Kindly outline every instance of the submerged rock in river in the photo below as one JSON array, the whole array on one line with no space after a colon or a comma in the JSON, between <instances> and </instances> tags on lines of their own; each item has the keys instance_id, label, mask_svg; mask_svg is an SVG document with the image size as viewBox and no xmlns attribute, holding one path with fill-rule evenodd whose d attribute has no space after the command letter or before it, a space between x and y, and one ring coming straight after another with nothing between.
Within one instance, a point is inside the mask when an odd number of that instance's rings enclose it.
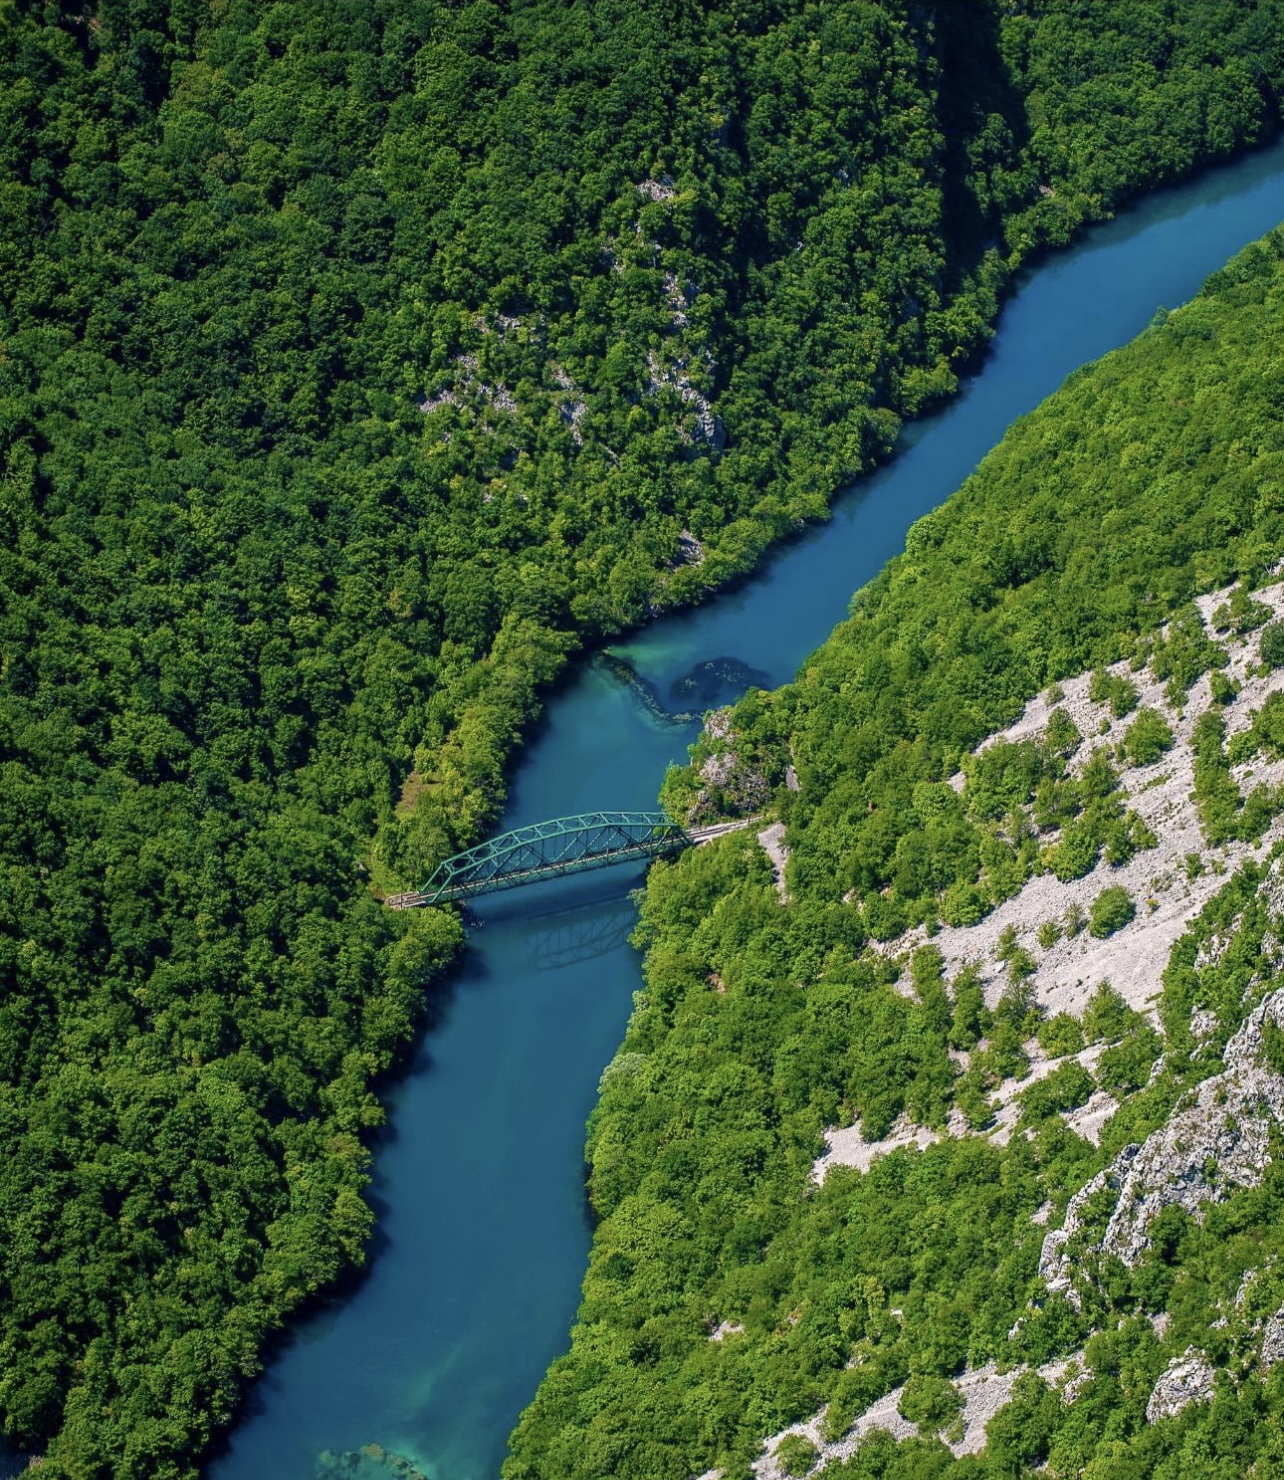
<instances>
[{"instance_id":1,"label":"submerged rock in river","mask_svg":"<svg viewBox=\"0 0 1284 1480\"><path fill-rule=\"evenodd\" d=\"M703 710L737 699L752 687L764 688L770 685L770 675L735 658L721 657L700 662L670 686L670 699L688 708L696 704Z\"/></svg>"},{"instance_id":2,"label":"submerged rock in river","mask_svg":"<svg viewBox=\"0 0 1284 1480\"><path fill-rule=\"evenodd\" d=\"M693 723L707 710L736 700L750 688L768 686L771 681L770 675L733 657L722 657L701 661L669 686L669 704L664 702L655 684L643 675L626 659L606 650L595 660L632 690L639 703L654 717L661 722L684 726Z\"/></svg>"},{"instance_id":3,"label":"submerged rock in river","mask_svg":"<svg viewBox=\"0 0 1284 1480\"><path fill-rule=\"evenodd\" d=\"M319 1455L315 1473L316 1480L427 1480L426 1476L406 1458L385 1449L377 1443L364 1445L358 1450L337 1454L327 1451Z\"/></svg>"}]
</instances>

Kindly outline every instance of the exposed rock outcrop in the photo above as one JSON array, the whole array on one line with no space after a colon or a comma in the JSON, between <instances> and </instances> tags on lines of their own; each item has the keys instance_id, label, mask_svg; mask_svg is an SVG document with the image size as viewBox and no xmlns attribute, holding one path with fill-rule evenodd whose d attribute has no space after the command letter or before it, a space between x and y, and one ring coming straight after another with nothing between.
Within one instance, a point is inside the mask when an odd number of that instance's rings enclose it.
<instances>
[{"instance_id":1,"label":"exposed rock outcrop","mask_svg":"<svg viewBox=\"0 0 1284 1480\"><path fill-rule=\"evenodd\" d=\"M1071 1199L1063 1227L1045 1236L1039 1270L1050 1292L1063 1292L1078 1305L1073 1286L1079 1262L1072 1243L1084 1227L1084 1216L1090 1202L1108 1188L1118 1193L1103 1237L1088 1247L1116 1256L1127 1266L1135 1265L1149 1247L1151 1223L1165 1207L1177 1205L1199 1219L1208 1204L1223 1199L1236 1189L1259 1185L1268 1164L1271 1128L1284 1122L1284 1078L1267 1064L1262 1040L1268 1023L1284 1028L1284 991L1275 991L1256 1008L1226 1046L1223 1072L1204 1081L1196 1090L1193 1103L1179 1110L1141 1145L1131 1144Z\"/></svg>"},{"instance_id":2,"label":"exposed rock outcrop","mask_svg":"<svg viewBox=\"0 0 1284 1480\"><path fill-rule=\"evenodd\" d=\"M701 740L711 749L701 764L699 774L703 785L690 807L688 822L697 823L717 814L746 817L758 812L769 798L771 787L761 768L748 762L740 753L737 743L738 738L731 724L732 708L711 711L706 718Z\"/></svg>"},{"instance_id":3,"label":"exposed rock outcrop","mask_svg":"<svg viewBox=\"0 0 1284 1480\"><path fill-rule=\"evenodd\" d=\"M1213 701L1210 678L1201 676L1178 707L1165 681L1122 660L1106 669L1111 679L1136 689L1136 705L1117 715L1105 699L1092 699L1093 675L1082 673L1031 699L1016 722L981 743L978 754L998 743L1045 739L1054 713L1060 710L1084 739L1067 763L1069 775L1081 774L1095 750L1104 750L1117 770L1119 802L1156 837L1156 846L1140 846L1129 860L1117 866L1104 858L1084 876L1062 881L1051 868L1037 872L975 925L943 925L929 940L944 956L947 977L978 961L991 1008L1005 989L1006 973L994 951L1009 927L1030 938L1043 922L1064 922L1070 909L1087 912L1104 886L1124 886L1138 906L1132 922L1105 938L1067 929L1037 952L1031 985L1047 1013L1081 1013L1100 980L1108 980L1133 1009L1153 1014L1172 948L1231 873L1248 860L1260 863L1273 845L1284 839L1284 811L1275 813L1259 838L1209 843L1194 797L1194 730ZM1237 688L1220 706L1228 748L1284 683L1284 669L1263 669L1256 635L1226 635L1208 630L1229 656L1223 673ZM1231 766L1231 776L1245 797L1260 788L1277 795L1284 784L1284 758L1260 748L1246 760ZM1126 737L1143 709L1163 717L1174 743L1158 760L1135 761L1127 754ZM1284 584L1275 584L1252 593L1277 618L1284 617ZM1220 939L1206 943L1195 970L1217 965L1232 932L1223 926ZM1261 898L1270 911L1284 909L1284 871L1265 884ZM889 954L901 954L929 941L921 925L885 947ZM1027 820L1043 846L1054 848L1060 836L1055 828L1038 828L1032 809ZM1199 601L1207 619L1229 596L1225 589ZM966 764L948 783L960 793L967 786ZM1202 1019L1197 1029L1208 1035L1209 1021Z\"/></svg>"},{"instance_id":4,"label":"exposed rock outcrop","mask_svg":"<svg viewBox=\"0 0 1284 1480\"><path fill-rule=\"evenodd\" d=\"M775 885L781 901L787 904L790 900L785 876L789 855L789 851L784 841L786 829L783 822L777 821L757 833L757 840L768 856L772 863Z\"/></svg>"},{"instance_id":5,"label":"exposed rock outcrop","mask_svg":"<svg viewBox=\"0 0 1284 1480\"><path fill-rule=\"evenodd\" d=\"M694 384L689 363L685 357L679 355L666 365L654 350L648 354L648 380L644 391L650 396L656 396L666 389L673 390L693 414L679 429L683 440L693 444L706 445L719 452L725 445L725 432L720 420L713 412L711 403ZM712 362L705 356L706 369L712 369Z\"/></svg>"},{"instance_id":6,"label":"exposed rock outcrop","mask_svg":"<svg viewBox=\"0 0 1284 1480\"><path fill-rule=\"evenodd\" d=\"M561 418L570 428L572 439L577 447L583 445L582 421L587 412L587 404L570 376L561 365L552 362L549 367L550 377L557 389L568 394L558 402L558 411Z\"/></svg>"},{"instance_id":7,"label":"exposed rock outcrop","mask_svg":"<svg viewBox=\"0 0 1284 1480\"><path fill-rule=\"evenodd\" d=\"M964 1372L954 1383L962 1402L958 1428L947 1432L943 1440L955 1456L978 1453L984 1448L986 1425L1009 1400L1018 1378L1032 1369L1050 1385L1060 1390L1063 1402L1071 1403L1090 1375L1084 1371L1082 1351L1034 1369L1021 1365L1002 1370L994 1362ZM807 1422L794 1424L767 1440L766 1453L753 1464L755 1480L785 1480L786 1473L777 1456L781 1441L791 1434L801 1435L817 1447L819 1458L813 1474L825 1471L829 1466L849 1460L874 1431L883 1431L899 1441L919 1434L918 1425L904 1418L899 1409L905 1389L901 1385L869 1406L840 1440L827 1441L823 1432L825 1409Z\"/></svg>"},{"instance_id":8,"label":"exposed rock outcrop","mask_svg":"<svg viewBox=\"0 0 1284 1480\"><path fill-rule=\"evenodd\" d=\"M638 183L635 188L639 194L654 202L665 202L673 200L677 193L674 181L667 174L657 179L648 178Z\"/></svg>"},{"instance_id":9,"label":"exposed rock outcrop","mask_svg":"<svg viewBox=\"0 0 1284 1480\"><path fill-rule=\"evenodd\" d=\"M1210 1401L1214 1393L1214 1371L1204 1354L1189 1347L1184 1356L1172 1361L1157 1381L1148 1401L1146 1411L1147 1422L1153 1423L1162 1418L1173 1416L1193 1403Z\"/></svg>"},{"instance_id":10,"label":"exposed rock outcrop","mask_svg":"<svg viewBox=\"0 0 1284 1480\"><path fill-rule=\"evenodd\" d=\"M471 403L478 411L490 406L511 416L519 410L517 401L511 390L502 384L489 384L480 378L480 364L477 354L466 353L457 355L453 363L456 367L453 384L424 399L418 407L425 416L445 406L459 407Z\"/></svg>"},{"instance_id":11,"label":"exposed rock outcrop","mask_svg":"<svg viewBox=\"0 0 1284 1480\"><path fill-rule=\"evenodd\" d=\"M679 534L679 546L675 561L679 565L687 565L698 568L704 563L706 554L704 545L691 531L684 529Z\"/></svg>"},{"instance_id":12,"label":"exposed rock outcrop","mask_svg":"<svg viewBox=\"0 0 1284 1480\"><path fill-rule=\"evenodd\" d=\"M1284 1308L1282 1308L1264 1322L1259 1358L1259 1365L1265 1369L1284 1361Z\"/></svg>"}]
</instances>

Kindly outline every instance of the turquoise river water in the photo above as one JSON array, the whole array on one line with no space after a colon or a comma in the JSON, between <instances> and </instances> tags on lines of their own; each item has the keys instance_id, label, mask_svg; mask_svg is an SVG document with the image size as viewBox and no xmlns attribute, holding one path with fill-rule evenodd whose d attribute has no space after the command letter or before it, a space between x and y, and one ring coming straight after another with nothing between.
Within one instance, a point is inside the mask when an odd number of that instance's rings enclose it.
<instances>
[{"instance_id":1,"label":"turquoise river water","mask_svg":"<svg viewBox=\"0 0 1284 1480\"><path fill-rule=\"evenodd\" d=\"M303 1324L254 1388L244 1418L208 1471L209 1480L313 1480L322 1451L343 1454L373 1443L403 1457L431 1480L495 1480L510 1431L550 1360L565 1348L591 1237L583 1193L582 1137L600 1074L621 1038L641 973L627 937L635 917L627 892L641 877L627 869L576 877L486 900L442 1023L424 1039L412 1070L392 1094L388 1130L377 1150L373 1191L381 1219L369 1273L352 1292ZM1231 254L1284 219L1284 144L1151 198L1036 269L1007 305L987 363L942 413L907 429L896 460L838 500L832 521L782 548L755 579L701 608L657 621L615 649L674 711L729 702L747 681L773 686L787 680L845 614L852 593L901 548L908 525L949 496L1015 418L1031 410L1075 368L1136 336L1160 307L1182 304ZM601 662L584 661L555 694L516 771L503 827L593 808L650 808L668 762L682 759L697 727L668 723ZM361 1462L361 1476L392 1473L382 1464ZM694 672L695 683L670 699L675 682Z\"/></svg>"}]
</instances>

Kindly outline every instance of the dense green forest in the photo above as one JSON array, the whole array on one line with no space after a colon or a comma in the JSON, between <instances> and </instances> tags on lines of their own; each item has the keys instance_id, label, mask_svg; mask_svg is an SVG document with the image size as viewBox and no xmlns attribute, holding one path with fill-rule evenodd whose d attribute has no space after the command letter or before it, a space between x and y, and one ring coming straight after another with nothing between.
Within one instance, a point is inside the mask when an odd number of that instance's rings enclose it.
<instances>
[{"instance_id":1,"label":"dense green forest","mask_svg":"<svg viewBox=\"0 0 1284 1480\"><path fill-rule=\"evenodd\" d=\"M1179 711L1203 674L1213 700L1194 726L1195 800L1210 845L1250 828L1222 748L1220 706L1234 689L1191 598L1239 581L1214 623L1229 634L1261 628L1267 610L1247 597L1284 551L1284 447L1277 366L1261 354L1284 330L1284 236L1276 232L1217 272L1194 302L1088 369L1013 428L958 494L911 529L906 551L854 597L851 617L781 691L748 695L665 786L674 812L726 810L700 766L720 746L768 782L791 849L786 907L751 830L652 868L639 929L647 980L589 1126L590 1193L600 1219L570 1352L556 1362L514 1436L507 1480L688 1477L714 1466L740 1480L765 1437L829 1404L825 1431L836 1440L872 1401L905 1383L901 1408L925 1433L898 1449L884 1435L826 1476L1016 1476L1046 1462L1051 1473L1109 1477L1280 1474L1284 1465L1284 1370L1255 1371L1227 1314L1244 1273L1279 1259L1281 1165L1198 1220L1166 1213L1152 1253L1133 1270L1105 1260L1081 1306L1040 1294L1041 1204L1056 1228L1070 1198L1127 1143L1143 1140L1203 1078L1278 970L1259 861L1226 883L1174 949L1158 1010L1164 1037L1104 988L1079 1018L1044 1016L1025 987L1035 942L1000 941L1010 984L990 1009L970 968L946 981L935 945L893 954L871 948L913 925L972 924L1057 860L1077 827L1094 864L1125 819L1109 815L1114 783L1104 749L1068 777L1064 760L1085 742L1063 709L1053 709L1043 740L972 747L1016 718L1032 695L1093 669L1092 695L1127 725L1117 761L1159 762L1174 735L1113 662L1153 676ZM824 1127L857 1119L873 1140L902 1112L939 1129L954 1106L984 1126L987 1094L1038 1046L1059 1055L1110 1043L1092 1075L1072 1061L1022 1096L1021 1130L1005 1145L967 1134L810 1181ZM1069 1406L1034 1372L1020 1380L982 1455L955 1459L937 1436L958 1410L951 1378L992 1361L1037 1365L1081 1347L1087 1343L1087 1385ZM1212 1402L1150 1425L1146 1399L1168 1360L1194 1343L1228 1368ZM1099 1147L1073 1132L1056 1112L1082 1104L1096 1084L1125 1099ZM1113 890L1070 927L1104 935L1126 923ZM1062 841L1051 853L1028 847L1041 808L1052 812ZM1233 747L1241 761L1273 724L1274 700ZM1260 637L1265 673L1280 658L1278 626ZM1213 1050L1197 1050L1194 1010L1208 1011ZM800 1440L789 1461L803 1474L816 1452ZM1150 1313L1171 1321L1161 1341Z\"/></svg>"},{"instance_id":2,"label":"dense green forest","mask_svg":"<svg viewBox=\"0 0 1284 1480\"><path fill-rule=\"evenodd\" d=\"M376 901L496 817L509 752L571 650L739 572L891 446L901 420L949 392L985 341L1014 268L1140 191L1274 131L1284 49L1280 5L1063 1L926 5L745 0L723 5L392 0L104 0L98 4L0 0L0 743L3 747L0 1257L0 1420L55 1476L186 1476L288 1313L363 1256L367 1134L382 1118L376 1088L416 1030L427 984L460 944L450 915L390 916Z\"/></svg>"}]
</instances>

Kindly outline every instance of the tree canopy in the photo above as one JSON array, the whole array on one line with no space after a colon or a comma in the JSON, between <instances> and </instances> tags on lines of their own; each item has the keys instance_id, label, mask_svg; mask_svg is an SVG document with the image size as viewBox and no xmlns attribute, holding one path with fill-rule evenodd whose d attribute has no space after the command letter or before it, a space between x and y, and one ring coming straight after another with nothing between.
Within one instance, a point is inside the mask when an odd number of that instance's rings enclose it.
<instances>
[{"instance_id":1,"label":"tree canopy","mask_svg":"<svg viewBox=\"0 0 1284 1480\"><path fill-rule=\"evenodd\" d=\"M449 916L391 917L375 897L475 836L498 813L507 761L547 684L576 647L737 573L890 447L901 420L946 394L984 343L1014 268L1138 192L1268 135L1284 63L1277 4L859 4L386 0L105 0L0 2L0 726L3 1165L0 1181L0 1421L56 1475L186 1476L286 1315L359 1257L369 1224L363 1135L380 1120L376 1081L394 1065L460 932Z\"/></svg>"}]
</instances>

